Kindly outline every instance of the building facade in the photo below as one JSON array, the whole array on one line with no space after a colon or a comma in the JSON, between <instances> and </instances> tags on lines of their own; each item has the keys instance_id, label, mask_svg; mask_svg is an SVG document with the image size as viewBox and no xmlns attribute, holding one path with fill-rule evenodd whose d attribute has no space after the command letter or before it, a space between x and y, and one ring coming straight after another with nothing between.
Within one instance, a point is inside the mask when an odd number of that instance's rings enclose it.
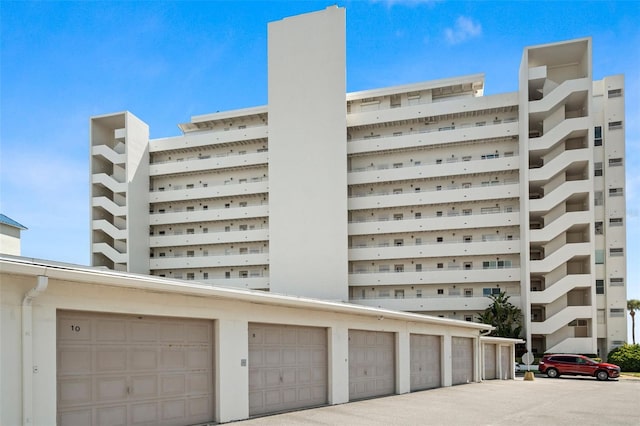
<instances>
[{"instance_id":1,"label":"building facade","mask_svg":"<svg viewBox=\"0 0 640 426\"><path fill-rule=\"evenodd\" d=\"M593 81L590 38L524 48L517 92L485 96L483 74L349 93L345 89L345 9L331 7L321 11L269 23L268 105L198 116L180 125L183 135L150 140L147 125L128 111L91 118L91 173L92 265L225 286L333 300L470 321L489 305L488 295L505 292L525 315L525 337L533 352L605 353L626 340L625 188L624 81L620 75Z\"/></svg>"}]
</instances>

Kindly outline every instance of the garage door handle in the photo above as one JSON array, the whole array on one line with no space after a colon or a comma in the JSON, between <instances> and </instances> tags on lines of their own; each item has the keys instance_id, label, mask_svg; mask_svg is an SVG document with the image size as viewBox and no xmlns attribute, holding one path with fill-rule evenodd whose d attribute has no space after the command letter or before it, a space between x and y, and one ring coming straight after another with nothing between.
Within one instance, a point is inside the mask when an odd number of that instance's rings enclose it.
<instances>
[{"instance_id":1,"label":"garage door handle","mask_svg":"<svg viewBox=\"0 0 640 426\"><path fill-rule=\"evenodd\" d=\"M367 370L364 370L364 374L367 375Z\"/></svg>"},{"instance_id":2,"label":"garage door handle","mask_svg":"<svg viewBox=\"0 0 640 426\"><path fill-rule=\"evenodd\" d=\"M284 382L283 381L283 377L281 375L279 378L280 383Z\"/></svg>"},{"instance_id":3,"label":"garage door handle","mask_svg":"<svg viewBox=\"0 0 640 426\"><path fill-rule=\"evenodd\" d=\"M129 386L127 386L126 390L128 395L131 394L131 387Z\"/></svg>"}]
</instances>

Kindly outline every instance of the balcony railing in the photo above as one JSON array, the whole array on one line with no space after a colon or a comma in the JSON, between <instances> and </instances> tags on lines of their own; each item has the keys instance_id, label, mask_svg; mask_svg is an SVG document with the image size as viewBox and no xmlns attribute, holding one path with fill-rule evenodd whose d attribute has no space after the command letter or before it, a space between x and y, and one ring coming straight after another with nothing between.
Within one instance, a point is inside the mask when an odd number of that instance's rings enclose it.
<instances>
[{"instance_id":1,"label":"balcony railing","mask_svg":"<svg viewBox=\"0 0 640 426\"><path fill-rule=\"evenodd\" d=\"M484 187L511 185L516 184L520 181L517 179L506 179L501 182L491 182L487 184L483 183L469 185L464 187L455 185L448 185L440 189L422 189L405 192L401 191L398 192L392 189L390 190L374 191L366 193L356 193L349 196L349 198L360 198L377 196L398 195L404 195L414 193L425 193L465 189L472 189Z\"/></svg>"},{"instance_id":2,"label":"balcony railing","mask_svg":"<svg viewBox=\"0 0 640 426\"><path fill-rule=\"evenodd\" d=\"M395 134L383 135L367 135L348 139L348 142L353 142L357 141L392 137L397 137L415 134L421 134L438 132L469 128L482 127L501 124L518 122L518 117L511 117L501 120L492 120L484 122L484 124L480 125L473 123L465 123L460 125L448 126L439 126L437 125L431 128L424 128L420 130L398 132Z\"/></svg>"},{"instance_id":3,"label":"balcony railing","mask_svg":"<svg viewBox=\"0 0 640 426\"><path fill-rule=\"evenodd\" d=\"M404 221L436 218L460 216L472 217L477 216L481 216L489 214L495 214L519 212L519 208L515 207L504 208L492 207L480 212L481 213L468 214L450 211L440 215L436 214L424 214L417 218L412 216L402 217L403 218L375 217L357 217L348 222L350 223L385 222L392 221Z\"/></svg>"},{"instance_id":4,"label":"balcony railing","mask_svg":"<svg viewBox=\"0 0 640 426\"><path fill-rule=\"evenodd\" d=\"M468 156L452 157L446 158L442 160L412 162L406 165L400 162L393 164L379 164L370 166L354 168L348 172L351 173L355 173L367 171L373 171L419 167L430 165L438 165L462 162L491 161L495 159L515 157L519 155L518 151L515 151L509 155L504 155L501 157L497 154L488 154L477 157Z\"/></svg>"},{"instance_id":5,"label":"balcony railing","mask_svg":"<svg viewBox=\"0 0 640 426\"><path fill-rule=\"evenodd\" d=\"M434 246L450 244L458 244L465 243L463 244L492 243L499 241L515 241L519 240L519 237L515 237L499 236L501 237L490 238L482 238L474 240L467 240L463 238L459 238L438 242L424 242L409 244L397 244L393 242L376 242L360 244L354 244L348 248L350 249L369 248L392 247L430 246Z\"/></svg>"}]
</instances>

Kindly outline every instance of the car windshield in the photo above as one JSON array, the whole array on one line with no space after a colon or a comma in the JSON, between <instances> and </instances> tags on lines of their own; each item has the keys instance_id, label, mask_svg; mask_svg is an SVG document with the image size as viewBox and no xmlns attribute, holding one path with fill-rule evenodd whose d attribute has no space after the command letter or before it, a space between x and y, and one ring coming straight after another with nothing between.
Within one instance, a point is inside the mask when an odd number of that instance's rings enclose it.
<instances>
[{"instance_id":1,"label":"car windshield","mask_svg":"<svg viewBox=\"0 0 640 426\"><path fill-rule=\"evenodd\" d=\"M598 362L588 357L584 357L585 361L585 363L590 363L597 364Z\"/></svg>"}]
</instances>

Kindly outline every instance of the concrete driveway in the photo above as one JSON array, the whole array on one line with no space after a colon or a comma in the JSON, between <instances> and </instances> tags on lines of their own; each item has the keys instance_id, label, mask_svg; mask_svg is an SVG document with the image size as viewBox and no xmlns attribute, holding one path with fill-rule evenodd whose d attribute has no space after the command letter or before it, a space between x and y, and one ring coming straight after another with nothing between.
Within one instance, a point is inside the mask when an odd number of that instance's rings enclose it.
<instances>
[{"instance_id":1,"label":"concrete driveway","mask_svg":"<svg viewBox=\"0 0 640 426\"><path fill-rule=\"evenodd\" d=\"M244 425L446 425L507 425L511 426L570 425L640 425L640 379L622 378L601 383L593 378L562 377L554 380L538 375L535 380L525 382L521 376L514 380L502 381L496 380L380 398L265 417L234 423Z\"/></svg>"}]
</instances>

